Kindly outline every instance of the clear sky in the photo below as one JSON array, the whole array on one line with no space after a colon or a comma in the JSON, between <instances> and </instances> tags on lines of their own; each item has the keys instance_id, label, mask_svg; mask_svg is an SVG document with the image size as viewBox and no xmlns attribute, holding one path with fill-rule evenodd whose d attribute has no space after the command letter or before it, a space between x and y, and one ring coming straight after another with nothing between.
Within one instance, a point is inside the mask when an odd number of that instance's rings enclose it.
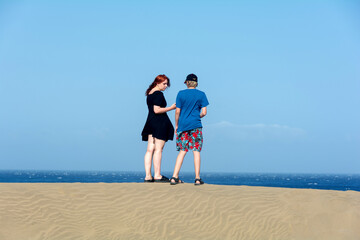
<instances>
[{"instance_id":1,"label":"clear sky","mask_svg":"<svg viewBox=\"0 0 360 240\"><path fill-rule=\"evenodd\" d=\"M203 119L204 131L204 146L202 154L202 170L221 172L330 173L360 173L360 1L137 1L12 1L0 0L0 169L111 170L130 170L143 171L143 157L146 147L140 136L147 114L145 90L158 74L165 74L171 79L171 87L164 92L168 104L174 104L177 92L185 87L183 82L187 74L196 73L199 79L199 89L205 91L209 100L208 115ZM170 141L165 145L162 168L172 172L177 154L174 141ZM187 155L182 170L193 171L192 155ZM174 124L174 112L169 112L169 116Z\"/></svg>"}]
</instances>

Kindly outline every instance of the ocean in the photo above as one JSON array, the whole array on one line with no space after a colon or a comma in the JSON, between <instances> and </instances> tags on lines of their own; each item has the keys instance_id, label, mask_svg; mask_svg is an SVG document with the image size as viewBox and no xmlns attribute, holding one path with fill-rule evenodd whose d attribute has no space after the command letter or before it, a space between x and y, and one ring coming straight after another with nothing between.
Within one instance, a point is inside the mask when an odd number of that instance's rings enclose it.
<instances>
[{"instance_id":1,"label":"ocean","mask_svg":"<svg viewBox=\"0 0 360 240\"><path fill-rule=\"evenodd\" d=\"M214 173L206 172L201 174L201 178L208 184L229 185L240 185L253 186L276 187L291 188L314 189L337 190L344 191L349 190L360 191L360 174L293 174L257 173ZM116 171L47 171L25 170L0 170L0 183L72 183L76 182L87 183L94 183L99 182L110 183L139 182L144 182L144 172ZM180 174L180 178L187 183L193 183L194 179L194 173L186 172ZM163 176L171 177L172 174L164 171ZM151 184L160 184L158 183L148 183Z\"/></svg>"}]
</instances>

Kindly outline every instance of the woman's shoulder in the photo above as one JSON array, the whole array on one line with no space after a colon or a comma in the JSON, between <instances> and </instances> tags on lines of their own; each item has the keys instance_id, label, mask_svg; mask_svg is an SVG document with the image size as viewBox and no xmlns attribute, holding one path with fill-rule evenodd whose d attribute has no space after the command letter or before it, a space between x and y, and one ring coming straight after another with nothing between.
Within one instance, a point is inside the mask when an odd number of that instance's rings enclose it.
<instances>
[{"instance_id":1,"label":"woman's shoulder","mask_svg":"<svg viewBox=\"0 0 360 240\"><path fill-rule=\"evenodd\" d=\"M160 91L156 91L152 93L147 96L147 100L148 104L154 105L152 104L158 105L162 102L163 102L165 98L162 92Z\"/></svg>"}]
</instances>

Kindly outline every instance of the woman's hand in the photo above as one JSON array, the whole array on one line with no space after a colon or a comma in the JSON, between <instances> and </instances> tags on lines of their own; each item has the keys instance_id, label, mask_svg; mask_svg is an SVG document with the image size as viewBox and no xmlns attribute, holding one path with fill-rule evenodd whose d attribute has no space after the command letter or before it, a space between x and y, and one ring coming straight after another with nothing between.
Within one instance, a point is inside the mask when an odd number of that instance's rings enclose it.
<instances>
[{"instance_id":1,"label":"woman's hand","mask_svg":"<svg viewBox=\"0 0 360 240\"><path fill-rule=\"evenodd\" d=\"M174 104L169 107L161 108L160 106L154 105L153 109L155 114L160 114L165 113L172 110L176 109L176 104Z\"/></svg>"},{"instance_id":2,"label":"woman's hand","mask_svg":"<svg viewBox=\"0 0 360 240\"><path fill-rule=\"evenodd\" d=\"M171 105L170 109L172 110L176 109L176 104L175 103Z\"/></svg>"}]
</instances>

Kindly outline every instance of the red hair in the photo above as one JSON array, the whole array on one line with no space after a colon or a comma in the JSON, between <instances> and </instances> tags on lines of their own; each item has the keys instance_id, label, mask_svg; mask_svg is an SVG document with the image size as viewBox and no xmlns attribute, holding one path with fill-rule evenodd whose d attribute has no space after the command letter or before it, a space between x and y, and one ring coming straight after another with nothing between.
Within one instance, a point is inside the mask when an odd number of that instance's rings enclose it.
<instances>
[{"instance_id":1,"label":"red hair","mask_svg":"<svg viewBox=\"0 0 360 240\"><path fill-rule=\"evenodd\" d=\"M146 91L145 95L148 96L150 91L158 84L164 82L166 79L168 82L168 87L170 87L170 80L166 75L162 74L163 75L158 75L152 83L151 83Z\"/></svg>"}]
</instances>

